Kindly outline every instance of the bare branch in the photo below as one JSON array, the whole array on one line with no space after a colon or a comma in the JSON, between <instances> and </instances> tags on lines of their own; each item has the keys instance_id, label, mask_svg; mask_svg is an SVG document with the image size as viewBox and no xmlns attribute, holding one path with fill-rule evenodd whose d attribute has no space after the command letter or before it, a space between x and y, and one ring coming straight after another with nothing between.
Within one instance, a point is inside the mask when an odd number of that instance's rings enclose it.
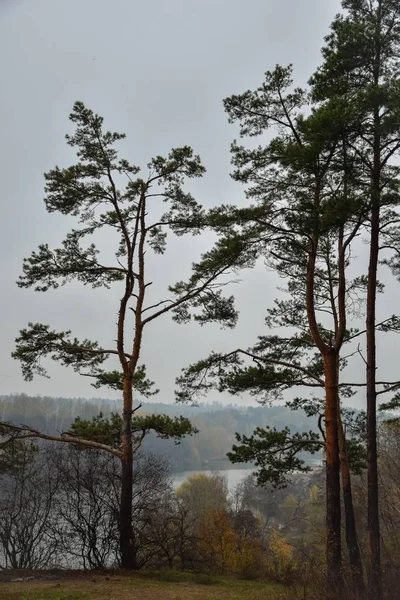
<instances>
[{"instance_id":1,"label":"bare branch","mask_svg":"<svg viewBox=\"0 0 400 600\"><path fill-rule=\"evenodd\" d=\"M240 353L248 356L256 360L289 368L295 369L314 380L318 383L318 387L324 387L325 385L324 380L321 379L316 375L307 369L297 364L270 358L260 357L253 353L238 348L238 349L226 355L226 358L233 355Z\"/></svg>"},{"instance_id":2,"label":"bare branch","mask_svg":"<svg viewBox=\"0 0 400 600\"><path fill-rule=\"evenodd\" d=\"M142 310L142 314L145 312L154 308L156 308L161 305L166 303L173 302L171 299L165 299L167 300L163 300L157 303L147 307Z\"/></svg>"}]
</instances>

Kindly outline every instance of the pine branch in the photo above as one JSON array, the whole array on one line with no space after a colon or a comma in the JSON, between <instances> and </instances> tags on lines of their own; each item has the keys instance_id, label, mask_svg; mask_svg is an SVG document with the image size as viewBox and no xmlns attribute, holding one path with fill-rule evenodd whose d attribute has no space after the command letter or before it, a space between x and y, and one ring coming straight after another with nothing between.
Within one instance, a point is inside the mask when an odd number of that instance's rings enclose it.
<instances>
[{"instance_id":1,"label":"pine branch","mask_svg":"<svg viewBox=\"0 0 400 600\"><path fill-rule=\"evenodd\" d=\"M103 450L120 458L122 457L122 452L105 444L72 436L67 434L62 434L59 436L48 435L28 426L24 425L19 426L5 422L1 422L0 424L3 429L8 430L12 433L17 434L15 439L28 439L37 438L49 441L55 441L64 443L75 444L91 448Z\"/></svg>"}]
</instances>

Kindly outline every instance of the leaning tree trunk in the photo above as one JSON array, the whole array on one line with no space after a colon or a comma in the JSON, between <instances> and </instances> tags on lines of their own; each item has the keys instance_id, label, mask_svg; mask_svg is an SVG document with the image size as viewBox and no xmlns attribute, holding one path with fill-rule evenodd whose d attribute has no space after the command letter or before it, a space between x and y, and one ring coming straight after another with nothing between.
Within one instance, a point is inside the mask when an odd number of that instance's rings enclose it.
<instances>
[{"instance_id":1,"label":"leaning tree trunk","mask_svg":"<svg viewBox=\"0 0 400 600\"><path fill-rule=\"evenodd\" d=\"M342 487L345 518L345 529L346 541L352 578L353 590L355 597L364 600L366 591L363 573L361 555L357 536L356 523L352 492L350 468L347 453L345 436L339 408L338 416L339 438L340 464L342 479Z\"/></svg>"},{"instance_id":2,"label":"leaning tree trunk","mask_svg":"<svg viewBox=\"0 0 400 600\"><path fill-rule=\"evenodd\" d=\"M123 421L121 471L121 490L119 524L120 538L121 568L128 570L137 570L137 559L133 528L132 519L132 498L133 476L132 424L132 382L129 377L124 377L124 402Z\"/></svg>"},{"instance_id":3,"label":"leaning tree trunk","mask_svg":"<svg viewBox=\"0 0 400 600\"><path fill-rule=\"evenodd\" d=\"M334 593L339 594L343 587L342 572L341 545L341 511L340 488L340 468L338 422L338 390L337 386L338 378L337 355L333 350L324 356L325 385L326 397L325 413L326 429L326 513L327 539L327 565L329 589Z\"/></svg>"}]
</instances>

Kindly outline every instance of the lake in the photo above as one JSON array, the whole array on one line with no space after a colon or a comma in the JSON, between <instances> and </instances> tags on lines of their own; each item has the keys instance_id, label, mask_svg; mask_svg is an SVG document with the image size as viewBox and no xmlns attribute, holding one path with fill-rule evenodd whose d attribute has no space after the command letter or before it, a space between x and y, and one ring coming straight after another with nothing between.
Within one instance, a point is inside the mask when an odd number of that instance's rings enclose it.
<instances>
[{"instance_id":1,"label":"lake","mask_svg":"<svg viewBox=\"0 0 400 600\"><path fill-rule=\"evenodd\" d=\"M189 477L194 475L201 474L211 475L217 473L227 479L228 488L230 491L238 484L248 475L254 470L251 468L247 468L243 469L236 469L216 470L212 471L208 470L197 470L180 472L173 475L173 484L175 490Z\"/></svg>"},{"instance_id":2,"label":"lake","mask_svg":"<svg viewBox=\"0 0 400 600\"><path fill-rule=\"evenodd\" d=\"M197 470L178 472L173 475L173 485L175 490L190 476L203 473L204 474L209 475L217 473L222 476L226 477L229 491L232 491L236 485L240 483L243 479L254 471L254 467L246 467L248 468L239 469L203 470ZM307 462L312 468L320 468L322 465L322 459L308 459Z\"/></svg>"}]
</instances>

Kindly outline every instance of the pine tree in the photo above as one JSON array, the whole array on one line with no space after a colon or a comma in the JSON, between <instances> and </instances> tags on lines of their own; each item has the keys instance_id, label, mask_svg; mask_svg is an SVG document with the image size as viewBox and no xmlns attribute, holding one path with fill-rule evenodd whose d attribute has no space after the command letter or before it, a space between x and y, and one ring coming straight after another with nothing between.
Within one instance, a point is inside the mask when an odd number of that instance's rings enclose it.
<instances>
[{"instance_id":1,"label":"pine tree","mask_svg":"<svg viewBox=\"0 0 400 600\"><path fill-rule=\"evenodd\" d=\"M398 217L394 207L400 202L397 187L398 169L393 166L393 159L399 154L400 144L398 129L400 120L399 81L400 60L400 6L396 0L342 0L343 14L337 16L333 23L323 51L324 62L312 79L314 97L320 100L343 98L352 108L352 134L349 139L352 152L360 158L359 178L364 182L365 195L370 199L370 247L366 319L367 339L366 373L367 383L368 478L369 579L368 591L370 600L382 597L382 581L380 557L376 408L377 400L376 377L377 366L375 329L377 276L381 235Z\"/></svg>"},{"instance_id":2,"label":"pine tree","mask_svg":"<svg viewBox=\"0 0 400 600\"><path fill-rule=\"evenodd\" d=\"M346 271L350 246L364 221L364 203L352 178L357 162L349 163L346 143L346 122L342 104L314 107L305 91L292 88L291 69L279 67L266 74L265 82L259 89L225 99L225 107L231 122L239 122L241 137L261 136L270 130L277 135L264 145L249 149L234 142L232 146L235 179L247 185L246 196L257 203L245 209L216 211L215 221L221 220L221 228L235 222L247 244L248 251L263 256L271 267L287 280L291 301L277 303L267 316L267 326L294 326L299 328L299 333L287 339L276 336L260 336L258 344L248 351L237 350L222 360L231 370L229 383L221 384L235 388L236 369L242 369L238 356L248 355L257 365L239 373L249 381L260 379L259 385L266 390L279 390L278 380L283 388L301 386L325 389L326 468L327 504L327 553L328 571L332 585L340 587L341 575L340 470L338 418L339 412L339 371L340 351L344 342L348 338L346 304L348 293ZM332 325L327 326L322 320L326 314L331 315ZM221 358L212 356L208 363L217 361L221 370ZM356 280L352 285L354 289L365 284ZM182 385L190 386L190 378L186 378ZM192 373L199 372L200 364L193 368Z\"/></svg>"},{"instance_id":3,"label":"pine tree","mask_svg":"<svg viewBox=\"0 0 400 600\"><path fill-rule=\"evenodd\" d=\"M121 460L122 476L120 511L120 545L123 569L137 568L132 523L132 476L133 454L141 435L152 429L162 436L180 437L194 431L188 421L171 422L168 418L154 415L145 417L135 416L135 396L152 396L156 391L139 361L145 333L149 324L170 312L178 323L190 320L192 308L195 319L202 322L206 313L208 319L230 326L234 324L236 317L232 298L224 298L218 279L229 271L230 265L236 260L235 251L227 253L223 246L205 254L201 262L193 265L191 279L170 286L165 298L157 299L149 293L150 282L146 270L146 253L151 250L157 255L165 253L167 232L178 235L199 234L207 225L207 212L184 188L185 180L202 176L206 170L189 146L172 149L167 157L157 156L150 161L142 178L138 167L119 157L115 145L126 136L104 130L102 118L77 101L70 117L75 126L74 135L67 135L67 143L77 151L78 163L64 169L55 168L46 174L45 203L48 212L56 212L77 218L79 226L68 234L59 248L53 249L44 243L23 262L23 273L18 282L19 287L45 292L75 280L89 286L109 288L115 284L122 288L119 305L115 345L104 349L98 342L71 336L71 331L56 331L41 323L31 323L17 336L14 358L20 361L24 378L29 381L36 375L48 375L42 360L49 358L81 374L92 378L94 387L106 386L121 392L123 401L122 422L116 417L106 423L101 417L95 422L77 421L72 431L59 436L46 436L27 427L8 426L9 430L21 437L38 437L97 448L113 453ZM104 229L114 235L114 260L112 264L100 259L100 251L94 243L85 242ZM119 368L111 371L104 368L104 362L113 357L118 360Z\"/></svg>"},{"instance_id":4,"label":"pine tree","mask_svg":"<svg viewBox=\"0 0 400 600\"><path fill-rule=\"evenodd\" d=\"M239 122L241 137L260 137L271 132L276 135L272 140L266 136L261 145L249 149L234 142L232 148L235 180L246 184L247 199L256 202L243 209L224 206L214 211L214 224L228 237L236 239L240 234L247 267L260 256L287 282L288 301L276 301L275 306L267 312L266 327L296 329L296 334L260 336L257 344L248 349L237 349L224 355L215 354L189 368L179 382L182 388L177 397L187 400L194 393L213 385L212 376L218 381L217 388L235 393L247 389L259 394L276 395L288 388L304 387L324 390L327 510L327 559L330 587L340 589L342 573L341 553L340 474L341 469L346 509L346 532L355 588L362 594L363 586L361 560L357 540L345 441L342 430L339 397L351 394L353 382L340 382L340 371L347 359L340 354L344 343L351 343L366 332L348 329L347 322L353 306L359 309L359 298L366 295L368 279L363 276L350 280L347 273L352 245L369 222L370 200L365 195L364 179L358 175L363 163L352 147L355 108L345 98L334 97L319 101L300 89L292 89L291 68L278 67L274 71L266 73L265 81L259 89L226 99L225 106L231 122ZM315 439L307 433L301 439L291 440L288 432L257 432L276 448L286 444L314 448L318 446ZM299 468L293 454L285 454L283 465L278 459L279 469ZM398 328L398 319L391 317L379 326L391 330ZM278 473L270 452L268 459L273 473ZM245 359L254 362L247 367Z\"/></svg>"}]
</instances>

